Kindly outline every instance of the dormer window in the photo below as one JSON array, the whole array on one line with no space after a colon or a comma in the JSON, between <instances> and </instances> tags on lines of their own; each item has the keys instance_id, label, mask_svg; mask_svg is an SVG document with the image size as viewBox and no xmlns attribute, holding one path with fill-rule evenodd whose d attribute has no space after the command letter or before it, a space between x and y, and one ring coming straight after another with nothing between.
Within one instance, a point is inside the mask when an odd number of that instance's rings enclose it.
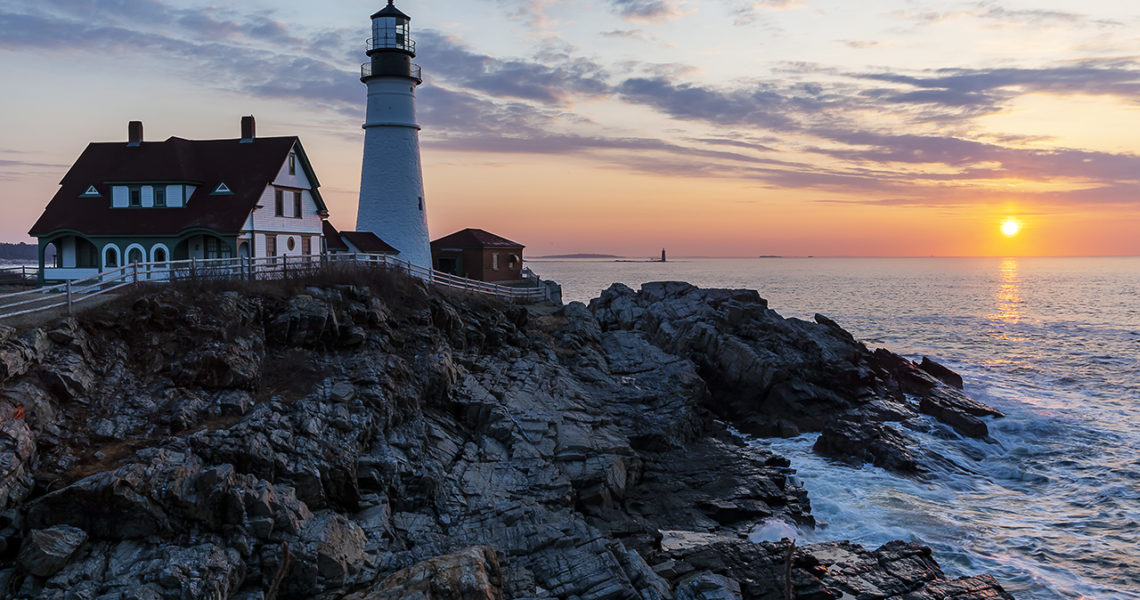
<instances>
[{"instance_id":1,"label":"dormer window","mask_svg":"<svg viewBox=\"0 0 1140 600\"><path fill-rule=\"evenodd\" d=\"M131 186L128 191L129 197L128 206L132 208L138 208L142 206L142 191L140 187Z\"/></svg>"},{"instance_id":2,"label":"dormer window","mask_svg":"<svg viewBox=\"0 0 1140 600\"><path fill-rule=\"evenodd\" d=\"M95 187L96 186L90 185L82 195L80 196L86 198L98 198L102 196Z\"/></svg>"},{"instance_id":3,"label":"dormer window","mask_svg":"<svg viewBox=\"0 0 1140 600\"><path fill-rule=\"evenodd\" d=\"M288 160L288 172L290 176L296 175L296 157L295 153L290 153Z\"/></svg>"},{"instance_id":4,"label":"dormer window","mask_svg":"<svg viewBox=\"0 0 1140 600\"><path fill-rule=\"evenodd\" d=\"M222 181L217 187L211 195L232 195L233 193L229 187Z\"/></svg>"}]
</instances>

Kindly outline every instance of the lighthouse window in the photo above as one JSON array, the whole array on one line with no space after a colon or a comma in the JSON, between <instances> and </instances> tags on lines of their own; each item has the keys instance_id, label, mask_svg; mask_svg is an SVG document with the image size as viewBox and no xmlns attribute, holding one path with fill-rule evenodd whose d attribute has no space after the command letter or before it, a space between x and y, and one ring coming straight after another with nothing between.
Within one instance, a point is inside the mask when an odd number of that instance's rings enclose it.
<instances>
[{"instance_id":1,"label":"lighthouse window","mask_svg":"<svg viewBox=\"0 0 1140 600\"><path fill-rule=\"evenodd\" d=\"M275 216L281 217L284 216L284 198L282 190L278 189L279 190L275 190Z\"/></svg>"},{"instance_id":2,"label":"lighthouse window","mask_svg":"<svg viewBox=\"0 0 1140 600\"><path fill-rule=\"evenodd\" d=\"M299 191L293 191L293 202L294 218L303 218L302 209L302 193Z\"/></svg>"}]
</instances>

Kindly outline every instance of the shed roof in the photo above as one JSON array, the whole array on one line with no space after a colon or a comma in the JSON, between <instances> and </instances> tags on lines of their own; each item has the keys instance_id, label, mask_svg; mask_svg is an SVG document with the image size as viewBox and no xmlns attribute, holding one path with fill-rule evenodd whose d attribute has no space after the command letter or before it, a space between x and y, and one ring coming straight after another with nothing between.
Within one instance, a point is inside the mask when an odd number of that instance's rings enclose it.
<instances>
[{"instance_id":1,"label":"shed roof","mask_svg":"<svg viewBox=\"0 0 1140 600\"><path fill-rule=\"evenodd\" d=\"M369 253L395 253L399 251L386 243L373 232L339 231L327 220L323 223L323 233L326 240L326 248L332 251L341 251L348 252L350 248L346 242L350 243L362 252Z\"/></svg>"},{"instance_id":2,"label":"shed roof","mask_svg":"<svg viewBox=\"0 0 1140 600\"><path fill-rule=\"evenodd\" d=\"M371 232L347 231L339 233L343 239L365 253L396 253L398 251Z\"/></svg>"},{"instance_id":3,"label":"shed roof","mask_svg":"<svg viewBox=\"0 0 1140 600\"><path fill-rule=\"evenodd\" d=\"M240 139L220 140L190 140L172 137L162 142L143 142L138 148L119 142L89 144L62 180L59 189L29 233L34 236L62 230L72 230L89 235L171 235L198 228L224 233L238 232L257 205L263 190L276 178L290 151L296 148L298 157L311 183L313 197L320 210L327 210L317 190L319 184L297 137L258 138L243 144ZM196 185L197 189L184 206L176 208L146 209L112 208L112 184L185 183ZM222 182L233 194L211 195ZM102 197L80 197L93 185Z\"/></svg>"},{"instance_id":4,"label":"shed roof","mask_svg":"<svg viewBox=\"0 0 1140 600\"><path fill-rule=\"evenodd\" d=\"M454 233L431 242L432 248L486 248L490 247L513 248L524 248L524 245L480 229L469 228Z\"/></svg>"},{"instance_id":5,"label":"shed roof","mask_svg":"<svg viewBox=\"0 0 1140 600\"><path fill-rule=\"evenodd\" d=\"M339 231L327 220L322 222L322 232L325 239L326 248L330 251L343 251L347 252L350 248L341 240Z\"/></svg>"}]
</instances>

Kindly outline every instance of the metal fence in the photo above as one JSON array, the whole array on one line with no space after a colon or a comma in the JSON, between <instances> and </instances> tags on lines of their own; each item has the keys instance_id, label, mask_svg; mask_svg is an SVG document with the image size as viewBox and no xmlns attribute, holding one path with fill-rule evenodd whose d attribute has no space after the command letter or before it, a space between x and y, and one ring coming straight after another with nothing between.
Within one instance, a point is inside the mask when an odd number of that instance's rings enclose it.
<instances>
[{"instance_id":1,"label":"metal fence","mask_svg":"<svg viewBox=\"0 0 1140 600\"><path fill-rule=\"evenodd\" d=\"M194 280L275 280L316 274L324 270L347 267L384 269L418 278L432 285L498 297L511 301L532 302L547 299L546 290L539 286L513 287L472 280L424 268L387 255L349 254L329 254L325 255L247 258L197 259L150 263L136 263L108 270L89 277L21 292L0 294L0 319L66 307L69 314L80 304L132 285ZM39 277L36 269L33 277ZM25 274L33 272L30 268Z\"/></svg>"}]
</instances>

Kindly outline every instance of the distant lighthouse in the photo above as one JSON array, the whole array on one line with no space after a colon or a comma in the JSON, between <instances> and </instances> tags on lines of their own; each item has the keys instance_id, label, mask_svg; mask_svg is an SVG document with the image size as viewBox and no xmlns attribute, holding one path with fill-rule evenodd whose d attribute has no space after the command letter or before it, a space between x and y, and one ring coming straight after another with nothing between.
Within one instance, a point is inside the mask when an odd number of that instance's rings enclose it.
<instances>
[{"instance_id":1,"label":"distant lighthouse","mask_svg":"<svg viewBox=\"0 0 1140 600\"><path fill-rule=\"evenodd\" d=\"M367 85L368 96L362 174L356 230L372 232L400 252L398 257L425 268L432 268L419 146L419 126L416 121L415 89L422 81L420 67L410 62L415 56L415 45L410 36L410 18L395 7L392 0L388 0L387 6L372 16L372 38L365 44L370 61L361 67L361 81Z\"/></svg>"}]
</instances>

